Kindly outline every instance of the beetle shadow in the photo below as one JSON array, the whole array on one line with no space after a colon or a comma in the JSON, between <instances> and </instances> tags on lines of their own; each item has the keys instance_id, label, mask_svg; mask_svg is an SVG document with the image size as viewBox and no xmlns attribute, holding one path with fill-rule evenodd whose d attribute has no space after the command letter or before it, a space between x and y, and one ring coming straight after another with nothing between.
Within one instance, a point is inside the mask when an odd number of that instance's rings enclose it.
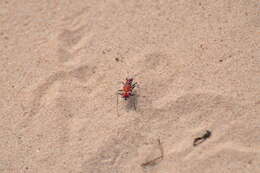
<instances>
[{"instance_id":1,"label":"beetle shadow","mask_svg":"<svg viewBox=\"0 0 260 173\"><path fill-rule=\"evenodd\" d=\"M126 106L127 110L132 110L136 111L137 110L138 100L139 95L138 95L136 91L133 92L134 95L130 97L128 101Z\"/></svg>"}]
</instances>

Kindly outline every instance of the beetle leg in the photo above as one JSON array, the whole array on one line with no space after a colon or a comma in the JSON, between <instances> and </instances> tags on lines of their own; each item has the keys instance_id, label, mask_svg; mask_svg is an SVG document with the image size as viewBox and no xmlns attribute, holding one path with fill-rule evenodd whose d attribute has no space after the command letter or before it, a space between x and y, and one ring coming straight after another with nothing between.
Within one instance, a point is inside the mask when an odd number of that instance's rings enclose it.
<instances>
[{"instance_id":1,"label":"beetle leg","mask_svg":"<svg viewBox=\"0 0 260 173\"><path fill-rule=\"evenodd\" d=\"M136 110L136 98L134 97L133 104L135 112ZM135 96L135 94L133 94L131 95Z\"/></svg>"},{"instance_id":2,"label":"beetle leg","mask_svg":"<svg viewBox=\"0 0 260 173\"><path fill-rule=\"evenodd\" d=\"M123 90L118 90L117 94L120 95L122 95Z\"/></svg>"},{"instance_id":3,"label":"beetle leg","mask_svg":"<svg viewBox=\"0 0 260 173\"><path fill-rule=\"evenodd\" d=\"M132 83L132 89L134 89L137 84L137 83L136 81L133 85Z\"/></svg>"},{"instance_id":4,"label":"beetle leg","mask_svg":"<svg viewBox=\"0 0 260 173\"><path fill-rule=\"evenodd\" d=\"M118 118L119 117L118 104L118 93L117 96L117 107L116 108Z\"/></svg>"}]
</instances>

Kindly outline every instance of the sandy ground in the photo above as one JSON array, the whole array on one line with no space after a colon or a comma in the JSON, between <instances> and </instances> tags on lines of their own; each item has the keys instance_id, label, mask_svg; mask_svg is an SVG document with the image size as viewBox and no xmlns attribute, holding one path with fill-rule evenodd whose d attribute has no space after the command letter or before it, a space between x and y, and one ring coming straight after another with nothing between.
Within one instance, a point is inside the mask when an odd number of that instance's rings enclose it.
<instances>
[{"instance_id":1,"label":"sandy ground","mask_svg":"<svg viewBox=\"0 0 260 173\"><path fill-rule=\"evenodd\" d=\"M63 0L0 0L0 7L0 124L0 173L7 173L260 173L260 167L260 41L260 5L258 0L153 0L141 1L105 0L101 1L95 0ZM116 112L117 104L116 91L122 88L122 82L127 77L132 77L139 84L135 91L136 95L126 101L120 98L118 105L119 117ZM204 135L208 129L212 135L198 145L193 147L193 140Z\"/></svg>"}]
</instances>

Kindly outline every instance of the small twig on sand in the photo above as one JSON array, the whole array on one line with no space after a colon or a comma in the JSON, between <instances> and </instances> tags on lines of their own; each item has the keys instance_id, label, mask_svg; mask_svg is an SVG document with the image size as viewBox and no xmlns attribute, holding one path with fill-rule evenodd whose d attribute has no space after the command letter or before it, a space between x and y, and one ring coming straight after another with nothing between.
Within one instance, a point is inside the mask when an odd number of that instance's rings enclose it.
<instances>
[{"instance_id":1,"label":"small twig on sand","mask_svg":"<svg viewBox=\"0 0 260 173\"><path fill-rule=\"evenodd\" d=\"M163 159L164 155L164 153L162 145L160 139L158 139L158 144L160 149L161 155L160 156L155 158L151 160L141 164L142 167L152 166L156 164L157 164L157 162Z\"/></svg>"},{"instance_id":2,"label":"small twig on sand","mask_svg":"<svg viewBox=\"0 0 260 173\"><path fill-rule=\"evenodd\" d=\"M194 139L193 144L194 147L202 143L203 142L211 136L211 133L208 129L205 134L202 136Z\"/></svg>"}]
</instances>

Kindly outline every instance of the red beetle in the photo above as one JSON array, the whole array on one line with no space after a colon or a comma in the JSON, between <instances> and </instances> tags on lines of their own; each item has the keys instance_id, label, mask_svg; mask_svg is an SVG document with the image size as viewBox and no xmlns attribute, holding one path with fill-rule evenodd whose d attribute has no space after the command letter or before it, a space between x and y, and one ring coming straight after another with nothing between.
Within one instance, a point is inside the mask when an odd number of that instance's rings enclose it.
<instances>
[{"instance_id":1,"label":"red beetle","mask_svg":"<svg viewBox=\"0 0 260 173\"><path fill-rule=\"evenodd\" d=\"M124 98L126 101L129 97L130 99L130 96L134 96L133 91L133 90L137 84L137 82L133 83L133 78L126 78L126 81L121 83L123 83L123 88L122 90L118 90L118 91L117 95L121 95L123 99ZM117 98L117 114L118 112L118 96Z\"/></svg>"}]
</instances>

